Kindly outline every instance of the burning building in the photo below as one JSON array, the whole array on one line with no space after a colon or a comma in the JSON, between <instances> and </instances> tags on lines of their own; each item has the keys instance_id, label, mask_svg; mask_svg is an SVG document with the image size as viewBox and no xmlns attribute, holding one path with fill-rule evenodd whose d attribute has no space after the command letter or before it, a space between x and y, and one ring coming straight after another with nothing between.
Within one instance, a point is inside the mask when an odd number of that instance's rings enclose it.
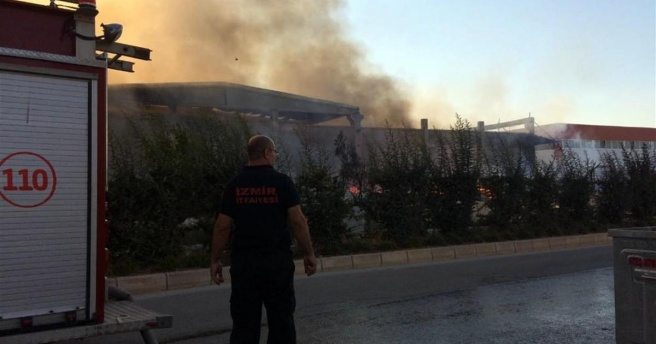
<instances>
[{"instance_id":1,"label":"burning building","mask_svg":"<svg viewBox=\"0 0 656 344\"><path fill-rule=\"evenodd\" d=\"M365 117L358 106L232 83L219 82L185 83L123 84L110 86L108 94L110 125L110 129L116 132L122 132L130 119L139 119L140 113L156 114L174 122L188 115L196 113L213 113L217 116L236 114L246 119L252 131L272 136L289 146L290 151L297 151L300 146L299 138L295 134L301 126L314 145L332 149L335 138L342 133L355 144L357 154L364 158L367 154L365 142L379 143L384 141L389 130L395 133L409 133L423 139L430 145L438 144L436 138L441 135L443 139L449 140L445 130L429 129L427 120L422 120L421 129L405 128L363 127L362 123ZM485 149L501 144L521 152L530 162L535 159L534 149L535 145L551 143L551 139L537 136L532 133L500 132L489 132L495 125L482 127L479 122L480 144Z\"/></svg>"},{"instance_id":2,"label":"burning building","mask_svg":"<svg viewBox=\"0 0 656 344\"><path fill-rule=\"evenodd\" d=\"M656 128L609 126L574 124L550 124L538 128L535 134L554 140L550 143L537 145L535 149L536 158L542 161L550 161L559 157L564 149L571 151L583 159L588 159L592 162L598 162L606 154L616 155L621 158L623 150L639 150L645 147L651 151L656 149Z\"/></svg>"},{"instance_id":3,"label":"burning building","mask_svg":"<svg viewBox=\"0 0 656 344\"><path fill-rule=\"evenodd\" d=\"M212 83L171 83L149 84L126 84L110 86L108 97L110 117L114 120L109 125L114 129L120 131L126 120L142 113L157 113L172 119L188 113L197 112L216 113L217 117L223 114L237 114L245 117L254 131L273 136L280 132L290 132L297 126L312 126L327 122L340 124L355 134L360 133L363 116L358 107L351 105L314 98L237 84L220 82Z\"/></svg>"},{"instance_id":4,"label":"burning building","mask_svg":"<svg viewBox=\"0 0 656 344\"><path fill-rule=\"evenodd\" d=\"M128 110L132 110L142 107L164 107L172 113L181 112L192 108L214 111L219 111L239 113L254 118L264 118L272 120L274 124L288 123L312 125L341 118L346 118L353 128L360 129L363 117L358 107L346 104L242 85L230 83L216 82L212 83L172 83L150 84L128 84L111 86L109 92L109 102L112 109L124 113Z\"/></svg>"}]
</instances>

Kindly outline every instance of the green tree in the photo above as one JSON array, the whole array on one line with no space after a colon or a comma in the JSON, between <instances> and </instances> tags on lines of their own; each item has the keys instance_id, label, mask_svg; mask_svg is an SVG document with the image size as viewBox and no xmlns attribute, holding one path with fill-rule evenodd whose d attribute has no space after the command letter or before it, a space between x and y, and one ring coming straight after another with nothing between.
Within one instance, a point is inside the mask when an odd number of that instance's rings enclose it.
<instances>
[{"instance_id":1,"label":"green tree","mask_svg":"<svg viewBox=\"0 0 656 344\"><path fill-rule=\"evenodd\" d=\"M518 148L512 150L512 145L497 136L497 142L490 140L489 151L486 155L486 169L485 174L480 181L481 185L487 192L489 196L485 203L490 212L482 218L482 224L491 226L495 230L504 238L528 237L532 234L521 230L525 219L528 176L526 159Z\"/></svg>"},{"instance_id":2,"label":"green tree","mask_svg":"<svg viewBox=\"0 0 656 344\"><path fill-rule=\"evenodd\" d=\"M601 173L597 182L598 190L596 197L596 207L599 220L603 223L615 225L621 225L624 221L625 213L628 208L629 197L627 196L629 191L626 169L622 162L616 155L608 154L604 154L601 158L601 166L600 164Z\"/></svg>"},{"instance_id":3,"label":"green tree","mask_svg":"<svg viewBox=\"0 0 656 344\"><path fill-rule=\"evenodd\" d=\"M430 159L426 146L419 137L409 130L402 130L398 136L393 129L387 128L385 142L380 145L369 145L369 160L367 170L368 174L367 185L363 190L366 201L364 205L369 223L369 230L372 230L372 223L379 223L386 238L402 245L406 245L417 238L425 236L428 216L426 205L430 168Z\"/></svg>"},{"instance_id":4,"label":"green tree","mask_svg":"<svg viewBox=\"0 0 656 344\"><path fill-rule=\"evenodd\" d=\"M530 177L526 179L527 192L524 200L525 204L525 219L523 219L523 224L524 230L536 236L560 234L558 227L556 208L557 203L558 185L558 176L556 164L553 161L549 162L536 162L532 165Z\"/></svg>"},{"instance_id":5,"label":"green tree","mask_svg":"<svg viewBox=\"0 0 656 344\"><path fill-rule=\"evenodd\" d=\"M301 199L303 210L307 216L316 250L319 254L326 255L344 253L344 243L349 232L344 222L345 218L349 215L352 205L346 198L346 185L344 181L334 170L330 155L325 147L320 146L314 142L308 132L300 130L298 133L302 148L300 154L300 169L296 179L296 183Z\"/></svg>"},{"instance_id":6,"label":"green tree","mask_svg":"<svg viewBox=\"0 0 656 344\"><path fill-rule=\"evenodd\" d=\"M452 126L446 137L439 135L437 139L438 144L436 157L430 164L430 181L427 185L430 191L427 195L432 227L438 229L451 236L464 236L463 231L469 229L472 224L472 213L474 204L478 198L478 190L477 185L480 173L480 160L479 156L480 148L477 144L478 139L469 122L456 115L456 124Z\"/></svg>"},{"instance_id":7,"label":"green tree","mask_svg":"<svg viewBox=\"0 0 656 344\"><path fill-rule=\"evenodd\" d=\"M108 195L110 223L109 245L115 270L125 272L146 268L164 268L183 253L182 246L186 232L193 230L201 232L202 243L208 243L213 220L219 204L222 192L229 179L245 161L243 146L248 136L248 128L242 120L233 118L223 120L202 116L171 123L161 118L144 119L132 124L132 132L110 135L111 152Z\"/></svg>"},{"instance_id":8,"label":"green tree","mask_svg":"<svg viewBox=\"0 0 656 344\"><path fill-rule=\"evenodd\" d=\"M357 153L354 141L347 138L341 130L334 141L335 151L335 155L339 159L340 167L339 173L341 178L349 184L359 189L363 186L366 178L366 172L365 167L362 163L360 158Z\"/></svg>"},{"instance_id":9,"label":"green tree","mask_svg":"<svg viewBox=\"0 0 656 344\"><path fill-rule=\"evenodd\" d=\"M637 225L647 225L654 224L654 217L656 214L656 169L655 156L651 153L646 145L643 145L639 151L633 150L623 150L624 163L628 177L629 203L632 216Z\"/></svg>"},{"instance_id":10,"label":"green tree","mask_svg":"<svg viewBox=\"0 0 656 344\"><path fill-rule=\"evenodd\" d=\"M588 159L582 159L578 154L566 149L559 163L559 188L560 192L557 195L559 222L560 220L560 227L564 229L565 233L570 234L589 231L593 225L593 209L591 203L594 191L596 165Z\"/></svg>"}]
</instances>

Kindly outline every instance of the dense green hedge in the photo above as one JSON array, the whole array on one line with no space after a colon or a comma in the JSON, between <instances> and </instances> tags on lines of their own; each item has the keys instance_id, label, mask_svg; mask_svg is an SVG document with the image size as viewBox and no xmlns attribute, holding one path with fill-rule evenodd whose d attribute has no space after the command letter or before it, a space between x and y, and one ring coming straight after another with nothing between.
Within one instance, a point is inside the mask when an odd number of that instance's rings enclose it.
<instances>
[{"instance_id":1,"label":"dense green hedge","mask_svg":"<svg viewBox=\"0 0 656 344\"><path fill-rule=\"evenodd\" d=\"M246 160L243 146L250 134L247 124L238 117L223 120L201 116L172 124L158 117L132 122L129 130L120 134L110 132L110 169L108 195L110 230L109 248L111 253L113 273L123 273L148 269L171 269L179 266L207 264L206 254L197 252L207 252L213 221L225 185ZM201 246L200 250L192 249Z\"/></svg>"},{"instance_id":2,"label":"dense green hedge","mask_svg":"<svg viewBox=\"0 0 656 344\"><path fill-rule=\"evenodd\" d=\"M310 130L300 128L296 133L301 149L294 149L279 138L280 169L294 176L319 255L327 255L376 250L581 233L622 226L653 225L656 221L656 161L654 153L645 147L626 151L620 156L605 156L596 164L565 150L560 159L551 163L536 162L531 150L515 142L481 136L466 121L458 117L449 131L431 131L428 138L417 130L388 129L382 142L368 142L366 159L357 156L354 142L342 133L336 136L332 147L316 141ZM109 185L110 247L114 274L181 268L207 265L211 228L224 186L245 162L244 144L251 133L246 123L238 117L215 117L191 116L174 124L155 118L132 123L128 131L110 134L111 151Z\"/></svg>"}]
</instances>

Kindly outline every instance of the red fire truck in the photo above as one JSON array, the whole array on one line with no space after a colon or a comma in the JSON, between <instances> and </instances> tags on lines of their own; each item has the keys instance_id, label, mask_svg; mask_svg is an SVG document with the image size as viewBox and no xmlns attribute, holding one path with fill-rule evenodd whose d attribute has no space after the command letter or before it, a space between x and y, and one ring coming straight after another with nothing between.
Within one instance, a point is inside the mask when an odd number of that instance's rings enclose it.
<instances>
[{"instance_id":1,"label":"red fire truck","mask_svg":"<svg viewBox=\"0 0 656 344\"><path fill-rule=\"evenodd\" d=\"M0 1L0 343L40 343L134 330L143 330L145 341L156 341L145 329L171 326L171 317L157 314L143 309L128 301L106 302L105 278L107 262L105 250L107 239L105 218L107 67L131 72L133 63L119 59L123 56L149 60L150 50L116 42L122 28L117 24L103 26L104 35L96 36L95 23L96 10L95 1L83 0L50 1L50 5L11 0Z\"/></svg>"}]
</instances>

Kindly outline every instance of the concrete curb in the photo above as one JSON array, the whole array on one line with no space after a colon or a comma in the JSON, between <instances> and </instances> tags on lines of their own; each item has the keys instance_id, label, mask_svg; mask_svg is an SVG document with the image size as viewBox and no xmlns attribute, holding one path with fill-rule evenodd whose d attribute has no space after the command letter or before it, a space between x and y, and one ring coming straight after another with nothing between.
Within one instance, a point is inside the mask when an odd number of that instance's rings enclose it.
<instances>
[{"instance_id":1,"label":"concrete curb","mask_svg":"<svg viewBox=\"0 0 656 344\"><path fill-rule=\"evenodd\" d=\"M168 289L166 274L164 273L159 273L157 274L152 274L132 276L122 277L117 277L117 287L132 294L138 294L152 292L164 291Z\"/></svg>"},{"instance_id":2,"label":"concrete curb","mask_svg":"<svg viewBox=\"0 0 656 344\"><path fill-rule=\"evenodd\" d=\"M412 249L407 251L408 261L409 264L432 262L433 258L432 253L432 249L430 248L427 248L423 249Z\"/></svg>"},{"instance_id":3,"label":"concrete curb","mask_svg":"<svg viewBox=\"0 0 656 344\"><path fill-rule=\"evenodd\" d=\"M612 244L612 238L605 233L595 233L591 234L522 240L437 247L396 251L325 257L318 259L318 272L325 272L360 269L421 263L438 262L468 258L550 251L597 246L606 246ZM143 275L112 278L107 278L107 284L117 287L133 294L139 294L204 286L208 286L212 284L208 268ZM295 275L304 275L304 269L303 260L295 260ZM224 278L229 282L229 269L224 266Z\"/></svg>"}]
</instances>

